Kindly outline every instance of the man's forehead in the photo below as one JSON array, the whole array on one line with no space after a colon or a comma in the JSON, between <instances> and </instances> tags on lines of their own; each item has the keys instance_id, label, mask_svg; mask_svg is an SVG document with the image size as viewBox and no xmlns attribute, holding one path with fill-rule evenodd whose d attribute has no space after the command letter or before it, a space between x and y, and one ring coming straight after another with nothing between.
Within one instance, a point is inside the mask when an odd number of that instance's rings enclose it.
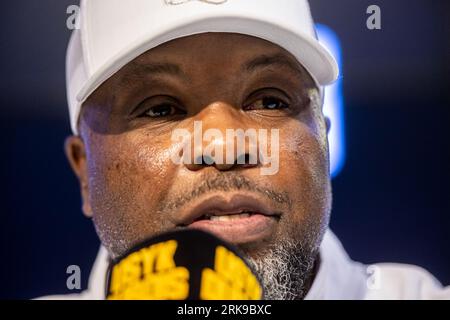
<instances>
[{"instance_id":1,"label":"man's forehead","mask_svg":"<svg viewBox=\"0 0 450 320\"><path fill-rule=\"evenodd\" d=\"M134 61L128 64L124 69L124 75L128 74L137 76L151 74L164 74L187 78L189 78L185 71L182 64L181 64L176 61L169 62L169 59L164 59L163 61L159 62L154 59L150 59L147 61ZM275 54L265 54L257 55L245 61L237 61L240 71L245 72L251 72L268 67L274 67L287 68L294 72L301 74L306 72L304 68L289 57L282 53L277 53ZM196 62L203 65L205 61L204 59ZM151 53L147 54L151 57Z\"/></svg>"},{"instance_id":2,"label":"man's forehead","mask_svg":"<svg viewBox=\"0 0 450 320\"><path fill-rule=\"evenodd\" d=\"M243 80L247 77L271 76L277 74L298 81L299 89L314 90L321 91L310 74L289 52L275 44L262 39L250 36L231 33L205 33L176 39L149 50L127 64L95 91L87 100L88 101L95 97L109 97L112 90L116 91L114 95L118 97L119 91L123 93L155 83L165 85L168 80L174 79L178 82L188 86L201 79L221 73L223 81ZM223 39L213 44L208 39ZM212 55L215 60L214 62L209 61ZM204 49L213 45L212 50ZM226 46L228 51L221 50ZM229 59L230 55L236 59Z\"/></svg>"},{"instance_id":3,"label":"man's forehead","mask_svg":"<svg viewBox=\"0 0 450 320\"><path fill-rule=\"evenodd\" d=\"M157 76L164 75L174 76L189 81L189 71L195 71L210 64L214 66L227 67L231 71L237 71L243 73L250 73L266 68L277 68L284 72L288 71L312 81L312 78L302 65L288 52L282 48L265 40L245 35L220 33L207 33L174 40L152 49L141 55L129 63L118 72L119 77L126 81L153 75ZM217 40L222 39L218 42L210 43Z\"/></svg>"}]
</instances>

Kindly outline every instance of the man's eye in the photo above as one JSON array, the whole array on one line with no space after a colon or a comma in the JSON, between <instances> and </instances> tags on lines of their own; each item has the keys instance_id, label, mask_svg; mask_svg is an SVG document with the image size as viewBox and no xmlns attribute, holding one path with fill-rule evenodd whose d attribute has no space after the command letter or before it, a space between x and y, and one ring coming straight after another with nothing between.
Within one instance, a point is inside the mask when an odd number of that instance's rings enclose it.
<instances>
[{"instance_id":1,"label":"man's eye","mask_svg":"<svg viewBox=\"0 0 450 320\"><path fill-rule=\"evenodd\" d=\"M183 114L184 112L175 106L170 104L159 104L161 105L154 106L146 110L141 116L146 117L156 118L163 117L167 117L178 114Z\"/></svg>"},{"instance_id":2,"label":"man's eye","mask_svg":"<svg viewBox=\"0 0 450 320\"><path fill-rule=\"evenodd\" d=\"M283 101L277 98L273 97L265 97L255 101L246 107L247 110L251 110L268 109L268 110L283 109L289 108L289 105Z\"/></svg>"}]
</instances>

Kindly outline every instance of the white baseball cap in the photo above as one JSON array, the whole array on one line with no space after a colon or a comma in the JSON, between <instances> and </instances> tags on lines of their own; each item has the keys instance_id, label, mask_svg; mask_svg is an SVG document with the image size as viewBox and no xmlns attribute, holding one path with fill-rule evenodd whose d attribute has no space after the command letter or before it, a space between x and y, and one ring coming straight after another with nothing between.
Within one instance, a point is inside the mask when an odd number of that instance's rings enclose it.
<instances>
[{"instance_id":1,"label":"white baseball cap","mask_svg":"<svg viewBox=\"0 0 450 320\"><path fill-rule=\"evenodd\" d=\"M80 11L80 28L73 32L67 51L66 64L66 83L72 133L77 134L78 119L83 102L103 83L128 63L146 51L171 40L191 35L208 32L223 32L244 34L264 39L280 46L292 54L308 71L319 86L326 85L338 78L338 66L332 55L317 40L313 22L307 0L126 0L81 0Z\"/></svg>"}]
</instances>

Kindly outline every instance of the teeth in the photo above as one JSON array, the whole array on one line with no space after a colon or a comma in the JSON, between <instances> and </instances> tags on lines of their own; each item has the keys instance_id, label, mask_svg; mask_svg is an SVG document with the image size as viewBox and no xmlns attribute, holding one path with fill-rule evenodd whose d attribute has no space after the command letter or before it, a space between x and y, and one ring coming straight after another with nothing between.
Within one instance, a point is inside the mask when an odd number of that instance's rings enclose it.
<instances>
[{"instance_id":1,"label":"teeth","mask_svg":"<svg viewBox=\"0 0 450 320\"><path fill-rule=\"evenodd\" d=\"M251 215L248 213L245 213L241 214L228 215L218 216L211 216L208 218L212 221L231 221L236 219L240 219L249 217Z\"/></svg>"}]
</instances>

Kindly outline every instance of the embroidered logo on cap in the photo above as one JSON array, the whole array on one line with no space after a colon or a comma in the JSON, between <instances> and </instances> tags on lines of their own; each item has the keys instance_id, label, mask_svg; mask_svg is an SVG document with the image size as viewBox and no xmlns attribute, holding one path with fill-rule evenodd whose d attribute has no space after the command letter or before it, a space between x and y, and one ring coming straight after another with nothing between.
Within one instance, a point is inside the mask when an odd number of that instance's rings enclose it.
<instances>
[{"instance_id":1,"label":"embroidered logo on cap","mask_svg":"<svg viewBox=\"0 0 450 320\"><path fill-rule=\"evenodd\" d=\"M228 1L229 0L165 0L165 3L168 5L178 5L186 3L193 1L199 1L205 3L214 4L219 5L217 4L222 4Z\"/></svg>"}]
</instances>

